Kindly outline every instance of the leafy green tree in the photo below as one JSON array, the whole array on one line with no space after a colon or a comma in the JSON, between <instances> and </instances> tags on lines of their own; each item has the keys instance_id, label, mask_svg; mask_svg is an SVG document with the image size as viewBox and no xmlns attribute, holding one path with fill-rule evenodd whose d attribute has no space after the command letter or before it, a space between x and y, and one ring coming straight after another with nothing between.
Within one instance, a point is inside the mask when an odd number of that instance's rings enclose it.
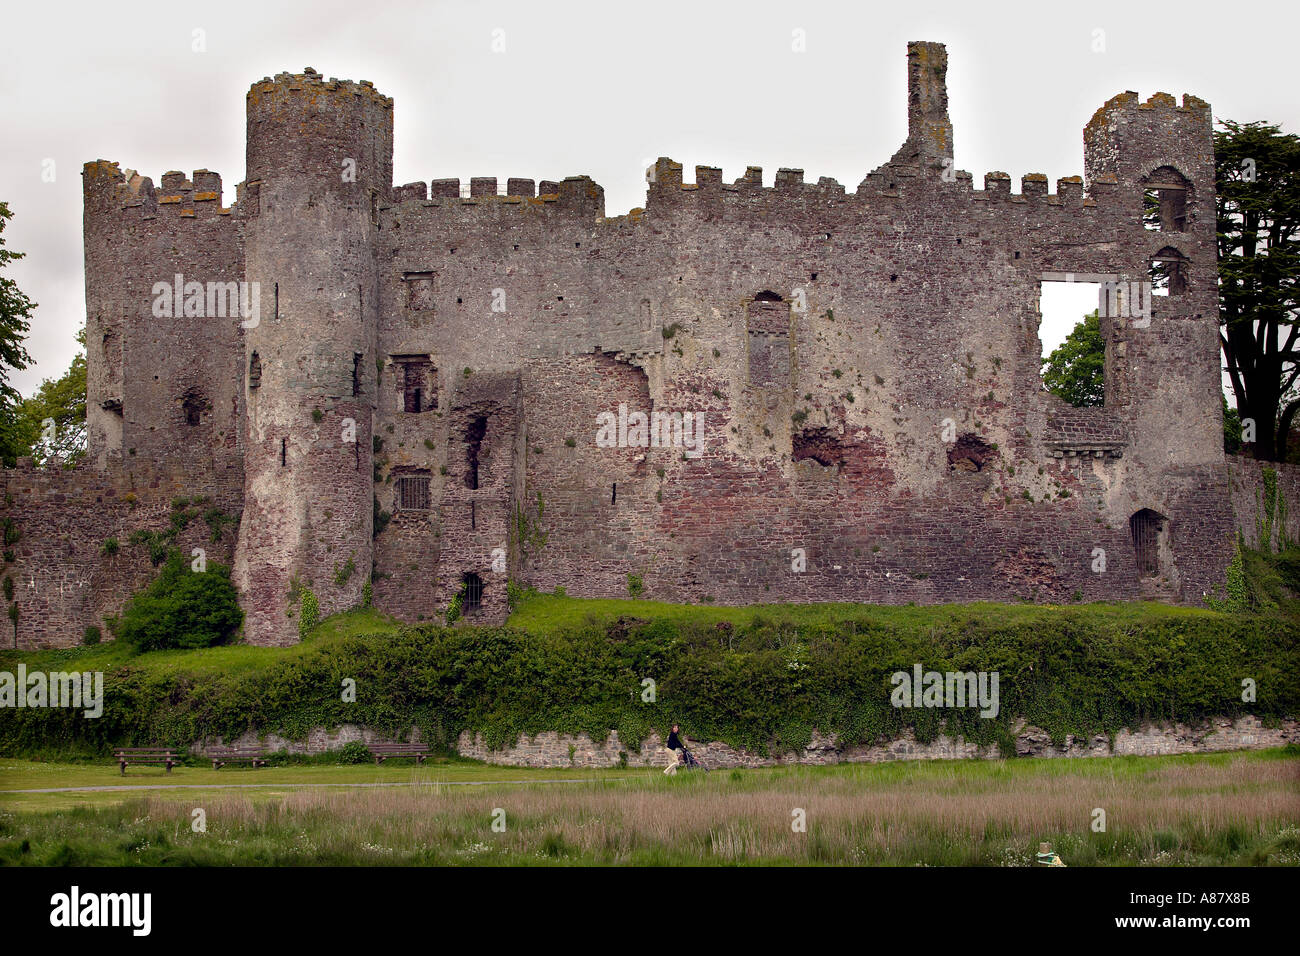
<instances>
[{"instance_id":1,"label":"leafy green tree","mask_svg":"<svg viewBox=\"0 0 1300 956\"><path fill-rule=\"evenodd\" d=\"M225 642L233 636L244 618L226 567L210 563L204 572L192 571L178 551L172 550L158 577L143 591L131 598L118 619L109 622L116 638L145 651L172 648L201 648Z\"/></svg>"},{"instance_id":2,"label":"leafy green tree","mask_svg":"<svg viewBox=\"0 0 1300 956\"><path fill-rule=\"evenodd\" d=\"M12 440L6 452L13 457L5 462L12 466L16 457L31 456L37 465L44 466L56 460L66 467L74 467L84 456L86 445L86 357L83 350L75 356L66 372L57 379L45 379L33 395L20 401L13 414ZM77 341L85 348L85 327L77 333Z\"/></svg>"},{"instance_id":3,"label":"leafy green tree","mask_svg":"<svg viewBox=\"0 0 1300 956\"><path fill-rule=\"evenodd\" d=\"M1094 407L1104 405L1104 369L1105 347L1100 328L1098 311L1094 310L1078 323L1063 342L1047 358L1042 373L1044 384L1048 390L1075 407Z\"/></svg>"},{"instance_id":4,"label":"leafy green tree","mask_svg":"<svg viewBox=\"0 0 1300 956\"><path fill-rule=\"evenodd\" d=\"M1225 395L1223 401L1223 425L1224 451L1229 454L1240 454L1242 446L1242 428L1240 415L1237 410L1229 405Z\"/></svg>"},{"instance_id":5,"label":"leafy green tree","mask_svg":"<svg viewBox=\"0 0 1300 956\"><path fill-rule=\"evenodd\" d=\"M1300 303L1300 136L1282 133L1278 125L1221 121L1222 130L1215 133L1217 197L1216 201L1221 337L1224 358L1240 417L1256 422L1256 442L1248 447L1256 459L1284 460L1292 422L1300 407L1298 346Z\"/></svg>"},{"instance_id":6,"label":"leafy green tree","mask_svg":"<svg viewBox=\"0 0 1300 956\"><path fill-rule=\"evenodd\" d=\"M0 202L0 457L8 457L17 440L15 433L16 408L21 397L9 381L9 371L14 370L25 370L32 361L23 343L30 328L30 320L36 305L22 293L14 280L3 275L3 270L9 262L23 258L24 254L6 249L3 232L12 214L6 202Z\"/></svg>"}]
</instances>

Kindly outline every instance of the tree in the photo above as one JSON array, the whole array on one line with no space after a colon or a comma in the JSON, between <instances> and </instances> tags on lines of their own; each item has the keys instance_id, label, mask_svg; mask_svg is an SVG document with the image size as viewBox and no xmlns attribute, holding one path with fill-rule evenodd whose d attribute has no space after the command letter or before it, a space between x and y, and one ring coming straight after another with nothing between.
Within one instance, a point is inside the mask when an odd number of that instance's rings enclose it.
<instances>
[{"instance_id":1,"label":"tree","mask_svg":"<svg viewBox=\"0 0 1300 956\"><path fill-rule=\"evenodd\" d=\"M1256 441L1250 448L1257 459L1283 460L1293 419L1300 409L1300 370L1298 281L1300 272L1300 137L1282 133L1277 125L1221 121L1222 130L1215 133L1217 198L1216 205L1221 337L1223 355L1240 416L1256 423Z\"/></svg>"},{"instance_id":2,"label":"tree","mask_svg":"<svg viewBox=\"0 0 1300 956\"><path fill-rule=\"evenodd\" d=\"M75 466L84 455L86 446L86 358L83 350L75 356L66 372L57 379L45 379L33 395L20 401L13 415L12 439L5 451L6 456L13 456L5 463L12 466L17 457L30 456L38 466L45 466L56 459L66 467ZM86 332L84 326L77 334L77 340L84 348Z\"/></svg>"},{"instance_id":3,"label":"tree","mask_svg":"<svg viewBox=\"0 0 1300 956\"><path fill-rule=\"evenodd\" d=\"M1222 396L1224 449L1226 454L1240 454L1243 441L1241 419L1237 410L1228 404L1226 396Z\"/></svg>"},{"instance_id":4,"label":"tree","mask_svg":"<svg viewBox=\"0 0 1300 956\"><path fill-rule=\"evenodd\" d=\"M21 397L9 382L9 370L25 370L32 361L23 344L30 327L30 320L36 305L23 294L14 280L3 275L2 271L9 262L23 258L24 254L6 249L3 232L12 214L6 202L0 202L0 457L7 457L15 439L15 411Z\"/></svg>"},{"instance_id":5,"label":"tree","mask_svg":"<svg viewBox=\"0 0 1300 956\"><path fill-rule=\"evenodd\" d=\"M1093 407L1104 405L1104 369L1105 345L1100 328L1098 311L1094 310L1083 318L1069 334L1062 344L1052 351L1045 362L1042 375L1046 389L1075 407Z\"/></svg>"},{"instance_id":6,"label":"tree","mask_svg":"<svg viewBox=\"0 0 1300 956\"><path fill-rule=\"evenodd\" d=\"M118 619L109 618L109 625L117 639L134 646L142 652L170 648L200 648L222 643L234 636L243 619L236 592L230 580L228 568L218 564L209 564L204 572L191 571L177 550L169 551L160 575L142 591L131 598Z\"/></svg>"}]
</instances>

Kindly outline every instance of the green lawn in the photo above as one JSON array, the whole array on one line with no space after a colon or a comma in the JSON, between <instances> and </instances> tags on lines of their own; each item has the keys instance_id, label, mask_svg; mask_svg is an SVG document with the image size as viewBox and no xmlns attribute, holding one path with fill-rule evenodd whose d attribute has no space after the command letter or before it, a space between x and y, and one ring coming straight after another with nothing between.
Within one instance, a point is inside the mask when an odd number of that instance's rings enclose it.
<instances>
[{"instance_id":1,"label":"green lawn","mask_svg":"<svg viewBox=\"0 0 1300 956\"><path fill-rule=\"evenodd\" d=\"M1039 840L1051 842L1069 865L1300 865L1300 753L1288 750L1149 758L913 762L719 771L666 777L656 770L523 770L456 761L428 766L318 765L249 770L185 769L129 772L126 782L198 784L199 789L85 794L13 794L15 788L122 785L116 767L0 761L0 865L372 865L626 865L1030 865ZM206 783L270 783L260 789L209 789ZM1093 827L1098 808L1108 815L1104 831ZM191 822L201 809L207 828L197 832ZM401 786L348 788L347 784L397 784ZM437 786L453 782L478 782L484 786ZM802 814L805 830L790 826Z\"/></svg>"},{"instance_id":2,"label":"green lawn","mask_svg":"<svg viewBox=\"0 0 1300 956\"><path fill-rule=\"evenodd\" d=\"M737 607L706 604L686 605L635 599L585 599L531 592L516 604L508 624L530 633L543 634L586 626L603 626L620 618L712 625L724 621L738 626L760 621L806 625L834 625L852 621L864 626L910 629L953 621L992 620L1009 623L1030 622L1058 613L1084 613L1133 624L1217 614L1207 609L1178 607L1152 602L1109 602L1061 606L1025 604L982 603L921 606L897 606L844 603L750 605Z\"/></svg>"},{"instance_id":3,"label":"green lawn","mask_svg":"<svg viewBox=\"0 0 1300 956\"><path fill-rule=\"evenodd\" d=\"M0 758L0 809L41 811L84 805L111 805L139 797L141 791L119 790L44 794L24 793L20 791L80 788L145 786L174 788L175 794L214 793L222 788L255 784L277 794L300 788L340 785L474 783L510 781L593 780L657 773L654 768L629 768L617 771L570 768L541 769L494 766L474 761L441 759L417 766L413 760L393 760L376 767L372 762L350 765L311 763L253 769L247 766L226 766L215 772L210 765L174 767L170 773L159 767L130 767L123 776L115 762L65 763ZM194 787L212 787L211 791L193 791Z\"/></svg>"},{"instance_id":4,"label":"green lawn","mask_svg":"<svg viewBox=\"0 0 1300 956\"><path fill-rule=\"evenodd\" d=\"M158 674L181 673L235 674L255 670L275 661L300 657L322 645L353 636L392 633L400 629L400 622L373 609L364 609L338 614L322 622L300 643L287 647L261 647L243 644L198 649L155 651L137 655L130 647L110 641L98 645L34 651L0 650L0 668L10 668L22 661L29 669L54 670L109 671L129 663Z\"/></svg>"}]
</instances>

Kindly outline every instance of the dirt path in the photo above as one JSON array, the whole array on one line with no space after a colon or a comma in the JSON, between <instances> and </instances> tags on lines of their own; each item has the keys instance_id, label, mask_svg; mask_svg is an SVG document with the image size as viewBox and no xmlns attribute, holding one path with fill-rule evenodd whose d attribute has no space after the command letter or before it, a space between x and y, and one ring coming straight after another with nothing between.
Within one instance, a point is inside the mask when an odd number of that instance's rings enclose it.
<instances>
[{"instance_id":1,"label":"dirt path","mask_svg":"<svg viewBox=\"0 0 1300 956\"><path fill-rule=\"evenodd\" d=\"M596 781L584 779L553 779L466 781L426 781L358 783L253 783L229 784L156 784L97 786L13 790L0 790L0 795L11 794L41 794L189 789L211 789L282 788L372 788L397 787L486 786L501 784L565 784L640 779L639 777L613 777Z\"/></svg>"}]
</instances>

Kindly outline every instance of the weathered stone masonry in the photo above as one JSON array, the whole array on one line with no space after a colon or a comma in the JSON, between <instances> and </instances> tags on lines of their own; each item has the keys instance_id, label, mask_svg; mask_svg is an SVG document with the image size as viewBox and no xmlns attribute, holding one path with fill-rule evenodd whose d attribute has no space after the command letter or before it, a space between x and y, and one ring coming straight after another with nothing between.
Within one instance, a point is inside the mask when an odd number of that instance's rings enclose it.
<instances>
[{"instance_id":1,"label":"weathered stone masonry","mask_svg":"<svg viewBox=\"0 0 1300 956\"><path fill-rule=\"evenodd\" d=\"M169 495L208 493L242 518L233 560L251 642L282 645L298 639L289 595L295 582L311 586L326 614L358 605L370 577L376 606L408 621L438 615L462 588L470 618L501 620L507 580L579 596L625 597L631 573L653 598L690 602L1066 600L1149 596L1191 604L1219 586L1250 496L1251 465L1226 465L1221 443L1211 111L1199 98L1119 94L1100 108L1084 130L1084 178L1026 175L1017 194L1005 173L987 173L981 190L954 164L942 45L909 44L909 138L889 162L865 176L855 191L784 168L767 189L757 168L726 184L717 168L697 166L692 184L669 158L654 164L645 208L607 219L602 189L589 179L490 179L392 185L393 103L368 84L328 80L311 70L261 80L248 92L247 178L228 209L215 172L165 173L160 185L102 160L84 168L90 456L78 472L6 473L7 509L22 536L10 572L19 581L20 645L71 644L125 598L99 551L129 490L161 515ZM1106 407L1068 409L1041 388L1038 291L1044 279L1146 281L1154 260L1170 264L1170 295L1153 297L1149 319L1106 317ZM206 290L173 316L155 315L155 285L182 277ZM256 316L213 308L212 286L244 282L258 289ZM700 455L674 441L672 412L702 416ZM597 444L600 416L625 408L622 446ZM666 442L640 442L637 414L666 419ZM1143 195L1159 191L1161 229L1143 226Z\"/></svg>"}]
</instances>

